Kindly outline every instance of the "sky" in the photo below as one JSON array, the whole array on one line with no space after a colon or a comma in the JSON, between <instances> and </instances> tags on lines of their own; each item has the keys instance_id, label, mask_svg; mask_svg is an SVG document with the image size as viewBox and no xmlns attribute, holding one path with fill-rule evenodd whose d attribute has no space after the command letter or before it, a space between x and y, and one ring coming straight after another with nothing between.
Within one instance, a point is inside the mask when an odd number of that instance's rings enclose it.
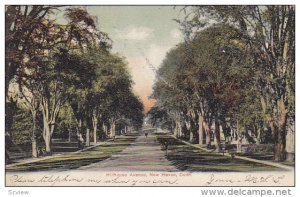
<instances>
[{"instance_id":1,"label":"sky","mask_svg":"<svg viewBox=\"0 0 300 197\"><path fill-rule=\"evenodd\" d=\"M134 82L133 91L143 101L146 113L154 104L155 100L147 98L152 94L152 88L155 78L155 74L145 59L148 58L151 64L157 68L158 68L165 56L167 51L183 40L183 37L179 29L179 25L172 19L176 19L180 17L180 8L171 6L87 6L87 11L92 15L97 16L98 24L98 29L104 32L108 33L109 37L113 40L113 47L112 52L117 53L125 58L128 63L128 66Z\"/></svg>"}]
</instances>

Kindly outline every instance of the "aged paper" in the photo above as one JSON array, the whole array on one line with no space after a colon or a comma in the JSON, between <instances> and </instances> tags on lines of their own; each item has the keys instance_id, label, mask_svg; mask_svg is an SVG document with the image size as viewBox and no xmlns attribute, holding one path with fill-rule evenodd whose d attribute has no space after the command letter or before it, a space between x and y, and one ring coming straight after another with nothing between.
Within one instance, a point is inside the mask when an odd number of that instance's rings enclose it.
<instances>
[{"instance_id":1,"label":"aged paper","mask_svg":"<svg viewBox=\"0 0 300 197\"><path fill-rule=\"evenodd\" d=\"M243 187L295 187L295 5L238 5L197 5L193 6L175 5L15 5L6 4L5 10L5 187L39 186L43 187L80 186L86 187L125 186L155 186Z\"/></svg>"}]
</instances>

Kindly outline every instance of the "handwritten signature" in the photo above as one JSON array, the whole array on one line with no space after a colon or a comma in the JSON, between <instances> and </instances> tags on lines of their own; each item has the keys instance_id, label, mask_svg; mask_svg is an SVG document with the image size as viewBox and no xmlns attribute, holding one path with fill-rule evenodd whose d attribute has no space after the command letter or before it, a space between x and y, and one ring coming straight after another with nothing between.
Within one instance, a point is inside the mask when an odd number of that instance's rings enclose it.
<instances>
[{"instance_id":1,"label":"handwritten signature","mask_svg":"<svg viewBox=\"0 0 300 197\"><path fill-rule=\"evenodd\" d=\"M251 175L246 175L245 177L239 178L224 178L223 176L220 178L216 176L218 175L212 174L211 174L208 181L206 181L206 185L212 185L215 183L227 183L231 184L236 183L246 183L244 184L251 183L255 184L260 183L269 183L280 184L281 182L285 177L285 175L276 176L274 175L259 176Z\"/></svg>"}]
</instances>

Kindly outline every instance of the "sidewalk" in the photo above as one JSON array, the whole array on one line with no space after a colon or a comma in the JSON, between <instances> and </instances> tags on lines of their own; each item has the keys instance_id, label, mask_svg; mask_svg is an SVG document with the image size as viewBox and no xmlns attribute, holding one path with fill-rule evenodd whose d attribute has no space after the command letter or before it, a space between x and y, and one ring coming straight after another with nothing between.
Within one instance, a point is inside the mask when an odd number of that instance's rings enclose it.
<instances>
[{"instance_id":1,"label":"sidewalk","mask_svg":"<svg viewBox=\"0 0 300 197\"><path fill-rule=\"evenodd\" d=\"M161 146L157 140L155 135L149 134L148 136L140 135L131 145L126 147L123 151L118 154L116 154L109 158L104 161L102 161L85 166L83 166L75 170L81 171L83 170L94 171L114 171L112 172L119 171L147 171L178 172L179 170L173 165L171 161L167 160L165 157L165 152L161 150Z\"/></svg>"}]
</instances>

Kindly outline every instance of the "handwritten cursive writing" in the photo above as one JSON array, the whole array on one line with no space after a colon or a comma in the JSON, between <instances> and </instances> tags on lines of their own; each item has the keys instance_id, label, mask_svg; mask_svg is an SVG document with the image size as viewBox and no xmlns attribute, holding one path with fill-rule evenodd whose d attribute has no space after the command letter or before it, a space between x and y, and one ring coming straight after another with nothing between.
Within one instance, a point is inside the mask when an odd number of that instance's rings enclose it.
<instances>
[{"instance_id":1,"label":"handwritten cursive writing","mask_svg":"<svg viewBox=\"0 0 300 197\"><path fill-rule=\"evenodd\" d=\"M206 181L206 185L214 185L214 183L226 183L230 184L237 183L250 183L254 184L265 183L270 183L279 184L284 180L285 176L285 175L276 176L274 175L258 176L260 175L247 175L243 178L224 178L224 174L221 178L216 177L218 176L214 174L210 174L208 181Z\"/></svg>"}]
</instances>

